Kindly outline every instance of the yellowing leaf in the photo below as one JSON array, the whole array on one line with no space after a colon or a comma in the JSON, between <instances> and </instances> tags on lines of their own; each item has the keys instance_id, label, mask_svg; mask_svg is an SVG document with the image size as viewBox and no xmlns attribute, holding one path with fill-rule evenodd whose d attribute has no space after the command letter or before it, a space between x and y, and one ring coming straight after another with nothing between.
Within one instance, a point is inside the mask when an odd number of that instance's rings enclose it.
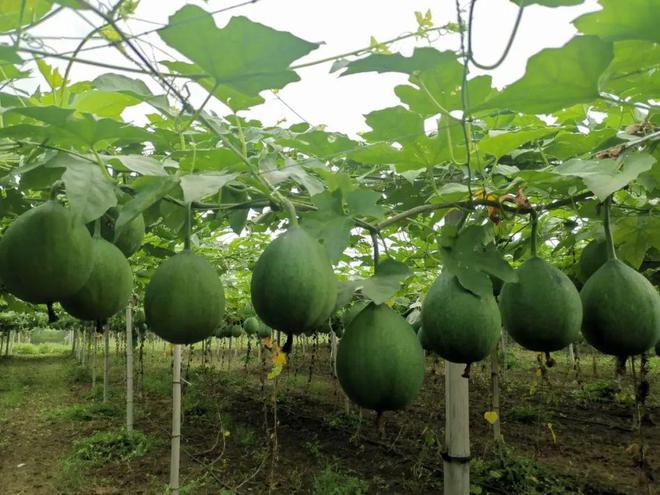
<instances>
[{"instance_id":1,"label":"yellowing leaf","mask_svg":"<svg viewBox=\"0 0 660 495\"><path fill-rule=\"evenodd\" d=\"M498 420L498 415L496 411L487 411L484 413L484 417L487 422L492 425L496 423Z\"/></svg>"},{"instance_id":2,"label":"yellowing leaf","mask_svg":"<svg viewBox=\"0 0 660 495\"><path fill-rule=\"evenodd\" d=\"M272 356L272 361L275 366L284 366L286 363L286 356L285 354L281 352L278 352Z\"/></svg>"},{"instance_id":3,"label":"yellowing leaf","mask_svg":"<svg viewBox=\"0 0 660 495\"><path fill-rule=\"evenodd\" d=\"M274 379L280 375L283 369L281 365L275 365L268 374L267 377L270 380Z\"/></svg>"}]
</instances>

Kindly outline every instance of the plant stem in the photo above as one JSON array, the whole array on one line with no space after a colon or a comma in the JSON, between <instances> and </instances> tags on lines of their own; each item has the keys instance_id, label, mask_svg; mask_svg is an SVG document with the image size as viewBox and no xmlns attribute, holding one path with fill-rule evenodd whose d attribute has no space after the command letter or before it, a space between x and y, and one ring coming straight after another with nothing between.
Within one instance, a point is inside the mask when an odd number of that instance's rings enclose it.
<instances>
[{"instance_id":1,"label":"plant stem","mask_svg":"<svg viewBox=\"0 0 660 495\"><path fill-rule=\"evenodd\" d=\"M607 249L608 260L617 259L611 228L610 211L610 206L612 198L610 195L606 200L604 204L604 226Z\"/></svg>"},{"instance_id":2,"label":"plant stem","mask_svg":"<svg viewBox=\"0 0 660 495\"><path fill-rule=\"evenodd\" d=\"M538 228L538 216L535 210L532 209L530 213L531 234L530 241L531 249L531 253L532 257L537 257Z\"/></svg>"},{"instance_id":3,"label":"plant stem","mask_svg":"<svg viewBox=\"0 0 660 495\"><path fill-rule=\"evenodd\" d=\"M184 250L190 250L191 246L192 219L192 212L191 203L187 202L185 206L186 209L186 213L184 227Z\"/></svg>"}]
</instances>

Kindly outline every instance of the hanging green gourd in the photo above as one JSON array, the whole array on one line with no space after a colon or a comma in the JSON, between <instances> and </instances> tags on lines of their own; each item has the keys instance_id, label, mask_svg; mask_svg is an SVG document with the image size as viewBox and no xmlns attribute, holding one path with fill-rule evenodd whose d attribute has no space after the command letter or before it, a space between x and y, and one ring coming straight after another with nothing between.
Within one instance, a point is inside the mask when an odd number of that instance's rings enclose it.
<instances>
[{"instance_id":1,"label":"hanging green gourd","mask_svg":"<svg viewBox=\"0 0 660 495\"><path fill-rule=\"evenodd\" d=\"M293 335L316 329L328 320L335 306L337 294L337 284L331 263L324 247L315 239L297 224L295 213L290 214L290 225L286 232L270 243L258 260L254 268L250 285L252 304L259 318L266 324L289 335Z\"/></svg>"},{"instance_id":2,"label":"hanging green gourd","mask_svg":"<svg viewBox=\"0 0 660 495\"><path fill-rule=\"evenodd\" d=\"M524 262L517 271L518 281L504 283L498 300L504 327L514 340L522 346L532 351L549 353L559 350L567 346L578 338L582 319L582 306L579 294L571 280L561 271L537 256L537 216L534 211L531 215L531 258Z\"/></svg>"},{"instance_id":3,"label":"hanging green gourd","mask_svg":"<svg viewBox=\"0 0 660 495\"><path fill-rule=\"evenodd\" d=\"M641 274L617 258L613 242L610 221L610 197L604 204L604 224L607 247L608 259L586 282L580 293L583 305L584 313L582 332L587 342L603 353L617 356L623 358L645 352L654 346L660 339L660 296L650 282Z\"/></svg>"},{"instance_id":4,"label":"hanging green gourd","mask_svg":"<svg viewBox=\"0 0 660 495\"><path fill-rule=\"evenodd\" d=\"M261 324L257 317L249 317L245 319L243 325L243 329L247 335L254 335L258 333Z\"/></svg>"},{"instance_id":5,"label":"hanging green gourd","mask_svg":"<svg viewBox=\"0 0 660 495\"><path fill-rule=\"evenodd\" d=\"M441 357L452 362L469 364L482 360L491 354L501 336L501 319L497 303L492 293L480 297L464 288L455 276L443 271L429 290L422 306L422 326L425 340L429 347Z\"/></svg>"},{"instance_id":6,"label":"hanging green gourd","mask_svg":"<svg viewBox=\"0 0 660 495\"><path fill-rule=\"evenodd\" d=\"M594 239L587 244L583 250L580 256L578 268L578 277L582 283L586 282L608 259L607 254L607 244L605 239Z\"/></svg>"},{"instance_id":7,"label":"hanging green gourd","mask_svg":"<svg viewBox=\"0 0 660 495\"><path fill-rule=\"evenodd\" d=\"M165 340L175 344L193 344L211 336L222 320L225 302L223 286L215 268L203 257L192 252L190 245L191 211L188 204L184 250L163 262L154 273L146 289L144 303L146 320L152 331Z\"/></svg>"},{"instance_id":8,"label":"hanging green gourd","mask_svg":"<svg viewBox=\"0 0 660 495\"><path fill-rule=\"evenodd\" d=\"M97 220L93 243L93 266L92 271L85 285L73 295L61 300L61 305L70 315L83 320L102 322L126 307L133 289L133 277L130 265L122 252L115 246L101 237L100 228L100 220Z\"/></svg>"},{"instance_id":9,"label":"hanging green gourd","mask_svg":"<svg viewBox=\"0 0 660 495\"><path fill-rule=\"evenodd\" d=\"M410 324L394 310L383 304L369 303L349 324L338 346L336 367L339 381L349 398L361 406L379 412L401 409L410 404L418 394L424 378L424 354L416 335Z\"/></svg>"},{"instance_id":10,"label":"hanging green gourd","mask_svg":"<svg viewBox=\"0 0 660 495\"><path fill-rule=\"evenodd\" d=\"M19 216L8 228L0 241L0 278L6 290L19 298L32 303L51 303L71 296L81 289L91 274L93 263L93 254L92 239L84 224L75 218L71 211L53 199L58 186L55 185L51 194L52 198L40 206L33 208Z\"/></svg>"}]
</instances>

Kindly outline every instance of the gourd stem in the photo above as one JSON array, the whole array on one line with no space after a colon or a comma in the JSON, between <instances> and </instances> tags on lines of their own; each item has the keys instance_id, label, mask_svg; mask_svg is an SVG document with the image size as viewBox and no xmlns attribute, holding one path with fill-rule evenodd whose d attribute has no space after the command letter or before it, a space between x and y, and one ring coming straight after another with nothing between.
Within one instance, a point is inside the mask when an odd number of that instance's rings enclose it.
<instances>
[{"instance_id":1,"label":"gourd stem","mask_svg":"<svg viewBox=\"0 0 660 495\"><path fill-rule=\"evenodd\" d=\"M188 251L191 247L191 241L192 219L192 213L191 202L187 202L185 208L186 206L186 211L184 229L184 249Z\"/></svg>"},{"instance_id":2,"label":"gourd stem","mask_svg":"<svg viewBox=\"0 0 660 495\"><path fill-rule=\"evenodd\" d=\"M94 232L93 236L96 240L97 239L101 237L101 218L97 218L94 223Z\"/></svg>"},{"instance_id":3,"label":"gourd stem","mask_svg":"<svg viewBox=\"0 0 660 495\"><path fill-rule=\"evenodd\" d=\"M531 234L531 240L530 238L531 246L531 253L532 257L537 257L537 250L538 228L538 216L535 210L531 210L530 214Z\"/></svg>"},{"instance_id":4,"label":"gourd stem","mask_svg":"<svg viewBox=\"0 0 660 495\"><path fill-rule=\"evenodd\" d=\"M614 246L613 238L611 228L610 217L610 213L611 195L606 200L604 204L604 224L605 236L607 248L607 254L608 260L617 259L616 252Z\"/></svg>"}]
</instances>

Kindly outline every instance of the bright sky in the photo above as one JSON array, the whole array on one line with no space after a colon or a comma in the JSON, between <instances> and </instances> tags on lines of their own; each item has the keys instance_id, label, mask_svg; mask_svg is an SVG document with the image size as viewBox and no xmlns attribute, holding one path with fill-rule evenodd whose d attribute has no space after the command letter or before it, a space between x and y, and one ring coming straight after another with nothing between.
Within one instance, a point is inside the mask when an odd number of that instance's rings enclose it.
<instances>
[{"instance_id":1,"label":"bright sky","mask_svg":"<svg viewBox=\"0 0 660 495\"><path fill-rule=\"evenodd\" d=\"M216 23L223 27L232 15L242 15L277 29L289 31L306 40L325 43L301 62L312 61L369 46L370 35L383 41L417 29L414 12L431 9L436 27L456 21L455 0L336 0L323 2L318 0L260 0L256 3L215 15ZM367 129L363 116L373 110L399 104L392 88L406 81L405 76L396 74L362 74L339 78L330 72L331 62L299 71L302 80L285 87L278 95L312 125L326 124L329 129L353 134ZM522 77L528 57L544 48L561 46L576 33L570 21L585 12L599 9L596 0L586 0L584 4L576 7L547 8L534 5L526 8L516 40L505 63L492 73L495 85L500 87ZM477 4L473 38L475 57L482 63L491 63L499 57L507 40L517 13L517 7L508 0L483 0ZM133 20L128 23L128 31L138 33L166 23L169 16L186 4L197 4L210 11L233 5L229 0L190 1L172 0L141 0L135 17L152 22ZM82 37L92 29L81 17L70 11L59 15L31 31L33 35ZM301 120L270 92L264 92L265 103L250 110L248 116L273 124L284 119L288 125ZM99 50L85 51L80 57L121 65L131 65L115 48L106 48ZM167 47L155 33L145 38L155 46L141 45L150 58L163 59L162 49L176 57L175 51ZM72 80L89 80L109 70L76 63L72 73ZM60 52L74 50L78 40L47 39L48 46ZM433 46L441 50L458 48L458 37L453 35L434 39ZM151 111L149 107L139 106L126 110L125 117L138 123L144 122L144 113ZM391 50L408 54L415 45L423 45L426 41L411 39L395 44ZM193 89L192 104L199 104L204 96L203 90ZM220 114L228 113L226 108L217 101L208 107ZM142 77L156 93L163 92L147 77ZM95 26L99 21L91 13L82 13ZM63 72L67 62L51 60Z\"/></svg>"}]
</instances>

